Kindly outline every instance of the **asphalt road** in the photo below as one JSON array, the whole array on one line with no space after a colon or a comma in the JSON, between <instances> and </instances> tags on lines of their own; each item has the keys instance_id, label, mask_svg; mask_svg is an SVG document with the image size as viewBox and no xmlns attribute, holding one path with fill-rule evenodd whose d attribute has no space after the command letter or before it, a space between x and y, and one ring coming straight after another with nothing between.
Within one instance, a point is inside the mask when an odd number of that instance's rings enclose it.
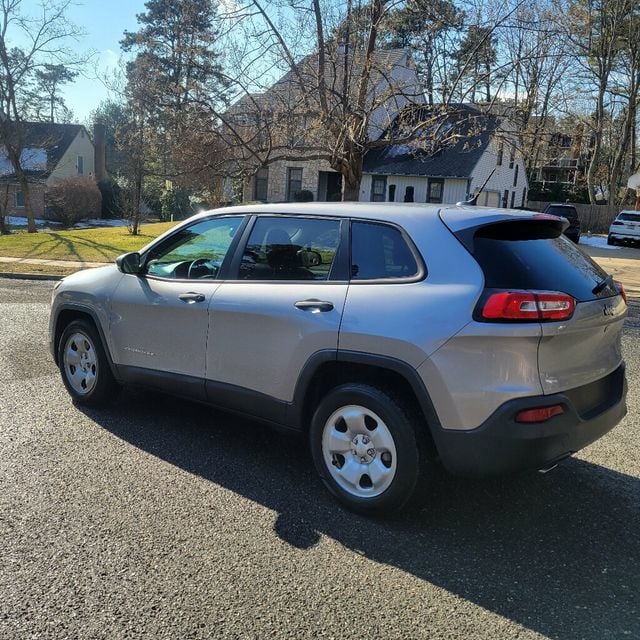
<instances>
[{"instance_id":1,"label":"asphalt road","mask_svg":"<svg viewBox=\"0 0 640 640\"><path fill-rule=\"evenodd\" d=\"M262 426L159 395L125 392L113 409L82 412L69 401L46 349L46 326L51 283L0 280L0 639L39 638L488 638L640 638L640 447L638 407L640 356L639 305L634 305L624 340L630 390L629 415L613 432L549 474L477 482L441 477L417 505L396 518L374 521L346 512L329 497L316 478L304 444Z\"/></svg>"}]
</instances>

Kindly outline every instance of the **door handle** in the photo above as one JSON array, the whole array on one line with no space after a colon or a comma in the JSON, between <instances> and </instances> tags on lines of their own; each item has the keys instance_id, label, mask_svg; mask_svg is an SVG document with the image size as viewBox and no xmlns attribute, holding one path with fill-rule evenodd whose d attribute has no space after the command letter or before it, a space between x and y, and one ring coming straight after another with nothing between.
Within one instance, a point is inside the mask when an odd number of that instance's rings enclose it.
<instances>
[{"instance_id":1,"label":"door handle","mask_svg":"<svg viewBox=\"0 0 640 640\"><path fill-rule=\"evenodd\" d=\"M205 301L205 295L200 293L194 292L188 292L181 294L178 296L180 300L189 304L198 303Z\"/></svg>"},{"instance_id":2,"label":"door handle","mask_svg":"<svg viewBox=\"0 0 640 640\"><path fill-rule=\"evenodd\" d=\"M330 311L334 309L333 303L327 301L323 301L316 299L310 299L296 302L294 306L299 309L304 310L309 310L319 312L326 312Z\"/></svg>"}]
</instances>

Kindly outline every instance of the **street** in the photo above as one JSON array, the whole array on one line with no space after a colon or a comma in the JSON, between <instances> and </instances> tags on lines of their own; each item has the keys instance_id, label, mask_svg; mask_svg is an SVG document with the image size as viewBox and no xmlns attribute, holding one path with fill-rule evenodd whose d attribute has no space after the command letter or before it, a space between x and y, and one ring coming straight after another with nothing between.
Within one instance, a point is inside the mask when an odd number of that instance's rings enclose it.
<instances>
[{"instance_id":1,"label":"street","mask_svg":"<svg viewBox=\"0 0 640 640\"><path fill-rule=\"evenodd\" d=\"M47 349L47 322L52 283L0 279L0 637L9 640L32 638L488 638L640 638L640 447L638 405L640 383L640 304L633 302L623 341L629 386L628 415L614 431L550 473L477 481L438 476L427 494L403 514L382 520L367 519L342 510L320 484L304 441L208 408L151 392L125 391L110 409L82 410L72 404Z\"/></svg>"}]
</instances>

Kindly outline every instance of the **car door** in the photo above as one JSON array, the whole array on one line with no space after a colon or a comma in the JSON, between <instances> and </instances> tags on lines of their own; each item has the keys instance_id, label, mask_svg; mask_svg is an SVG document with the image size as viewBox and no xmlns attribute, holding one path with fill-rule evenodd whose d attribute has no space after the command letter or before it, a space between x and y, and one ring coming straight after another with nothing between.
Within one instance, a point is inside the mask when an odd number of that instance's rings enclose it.
<instances>
[{"instance_id":1,"label":"car door","mask_svg":"<svg viewBox=\"0 0 640 640\"><path fill-rule=\"evenodd\" d=\"M210 307L209 341L207 351L207 389L210 400L252 413L261 413L247 404L262 402L286 404L292 400L296 383L305 363L316 353L327 350L336 353L338 342L338 334L348 285L346 275L348 255L344 253L347 243L342 240L343 224L339 219L295 216L259 216L245 234L247 239L236 258L235 279L224 281L216 291Z\"/></svg>"},{"instance_id":2,"label":"car door","mask_svg":"<svg viewBox=\"0 0 640 640\"><path fill-rule=\"evenodd\" d=\"M179 393L204 397L205 357L208 328L208 306L219 285L223 265L243 218L237 217L214 217L195 222L163 240L145 255L145 269L138 275L126 274L121 280L113 295L110 322L111 348L116 363L125 378L131 381L144 382Z\"/></svg>"}]
</instances>

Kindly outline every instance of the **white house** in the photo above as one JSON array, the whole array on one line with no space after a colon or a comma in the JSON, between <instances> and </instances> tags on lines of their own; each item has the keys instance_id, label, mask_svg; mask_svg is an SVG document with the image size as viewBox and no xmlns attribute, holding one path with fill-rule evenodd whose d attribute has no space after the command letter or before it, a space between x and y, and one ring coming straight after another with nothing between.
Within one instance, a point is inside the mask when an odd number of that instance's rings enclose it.
<instances>
[{"instance_id":1,"label":"white house","mask_svg":"<svg viewBox=\"0 0 640 640\"><path fill-rule=\"evenodd\" d=\"M450 204L465 200L482 190L476 204L501 207L525 207L528 186L525 168L515 128L508 118L485 113L478 107L471 105L450 105L447 117L433 116L433 124L414 140L400 144L394 144L370 151L366 156L360 194L360 201L424 202ZM429 107L420 107L414 115L413 121L430 122ZM402 131L397 131L394 137L401 138ZM399 130L401 126L395 122L394 127Z\"/></svg>"},{"instance_id":2,"label":"white house","mask_svg":"<svg viewBox=\"0 0 640 640\"><path fill-rule=\"evenodd\" d=\"M21 160L30 184L30 195L34 216L43 217L45 212L47 188L57 181L76 176L96 177L96 153L93 142L84 126L75 124L66 124L42 122L23 123L24 142ZM0 182L8 186L7 215L24 215L24 202L21 190L16 180L13 168L5 153L0 148ZM102 171L104 171L104 161L102 161ZM102 144L102 157L105 149Z\"/></svg>"}]
</instances>

